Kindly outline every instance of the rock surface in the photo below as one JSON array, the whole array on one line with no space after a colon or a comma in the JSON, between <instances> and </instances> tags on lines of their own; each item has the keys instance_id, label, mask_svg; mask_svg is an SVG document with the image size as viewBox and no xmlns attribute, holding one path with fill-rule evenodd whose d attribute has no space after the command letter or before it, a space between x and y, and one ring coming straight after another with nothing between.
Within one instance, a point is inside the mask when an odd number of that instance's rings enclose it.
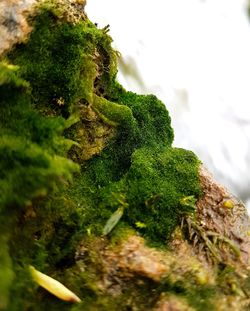
<instances>
[{"instance_id":1,"label":"rock surface","mask_svg":"<svg viewBox=\"0 0 250 311\"><path fill-rule=\"evenodd\" d=\"M27 18L33 11L34 6L37 0L22 0L18 1L14 0L2 0L0 3L0 38L1 36L0 45L0 54L1 54L11 48L14 44L22 42L25 40L32 29L29 25Z\"/></svg>"},{"instance_id":2,"label":"rock surface","mask_svg":"<svg viewBox=\"0 0 250 311\"><path fill-rule=\"evenodd\" d=\"M0 241L2 247L0 253L0 306L2 310L109 310L148 310L161 311L222 310L248 310L250 293L249 256L250 249L249 220L244 205L227 190L217 183L192 152L172 147L173 134L168 113L164 105L152 95L142 96L125 91L116 81L116 68L117 54L111 47L111 38L107 35L108 27L100 30L88 20L83 10L86 1L55 0L51 2L19 1L5 1L0 2L0 33L2 37L0 48L0 124L3 135L0 139L0 167L3 177L0 181ZM82 299L82 303L73 306L63 303L47 293L36 288L29 273L29 264L59 280L70 288ZM110 229L106 232L102 231L110 221Z\"/></svg>"}]
</instances>

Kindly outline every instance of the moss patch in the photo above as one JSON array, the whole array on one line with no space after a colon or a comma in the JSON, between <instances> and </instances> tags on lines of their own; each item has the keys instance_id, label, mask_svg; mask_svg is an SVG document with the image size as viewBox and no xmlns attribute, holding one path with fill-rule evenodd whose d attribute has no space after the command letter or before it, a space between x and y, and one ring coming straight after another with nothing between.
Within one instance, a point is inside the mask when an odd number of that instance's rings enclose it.
<instances>
[{"instance_id":1,"label":"moss patch","mask_svg":"<svg viewBox=\"0 0 250 311\"><path fill-rule=\"evenodd\" d=\"M71 22L58 11L46 4L35 19L34 28L27 43L17 45L0 64L0 163L1 178L0 183L0 223L12 223L0 227L4 246L2 254L0 268L6 276L6 282L0 282L2 298L6 306L9 294L16 298L8 304L8 310L20 310L21 305L23 309L42 310L46 307L51 310L68 310L70 306L39 290L36 297L27 267L30 263L38 269L57 277L77 291L77 287L84 279L83 275L66 274L75 265L74 252L81 237L87 236L91 239L101 235L106 222L115 210L122 206L125 212L117 226L121 228L133 228L158 245L165 246L183 213L194 213L179 202L185 197L192 196L196 199L201 195L198 177L199 161L192 152L181 149L172 148L173 132L169 115L163 103L153 95L145 96L127 92L116 82L116 55L111 46L111 39L104 30L97 29L88 19ZM96 293L88 287L81 290L93 308L106 306L106 297L101 298L96 302ZM143 301L144 289L140 293L137 304ZM120 304L119 299L110 306L110 310ZM146 292L155 286L146 283ZM129 299L131 288L125 293ZM36 303L42 300L42 306ZM12 283L14 272L16 277Z\"/></svg>"}]
</instances>

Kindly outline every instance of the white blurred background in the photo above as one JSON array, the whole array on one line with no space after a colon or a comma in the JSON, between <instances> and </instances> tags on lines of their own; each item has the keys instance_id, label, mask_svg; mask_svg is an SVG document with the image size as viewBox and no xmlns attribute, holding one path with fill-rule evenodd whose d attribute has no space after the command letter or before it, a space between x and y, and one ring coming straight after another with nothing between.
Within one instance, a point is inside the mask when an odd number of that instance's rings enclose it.
<instances>
[{"instance_id":1,"label":"white blurred background","mask_svg":"<svg viewBox=\"0 0 250 311\"><path fill-rule=\"evenodd\" d=\"M174 145L194 151L220 182L226 186L246 203L250 213L250 20L247 14L247 5L246 0L98 0L88 0L86 10L91 21L97 23L99 28L110 25L110 34L114 40L114 47L121 52L122 57L120 61L118 79L126 89L145 94L153 93L163 101L170 112L175 133Z\"/></svg>"}]
</instances>

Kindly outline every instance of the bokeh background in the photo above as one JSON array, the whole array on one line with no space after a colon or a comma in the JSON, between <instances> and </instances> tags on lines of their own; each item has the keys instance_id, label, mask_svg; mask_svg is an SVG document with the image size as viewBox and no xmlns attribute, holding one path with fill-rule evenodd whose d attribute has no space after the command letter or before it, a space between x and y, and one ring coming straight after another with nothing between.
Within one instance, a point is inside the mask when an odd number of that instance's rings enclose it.
<instances>
[{"instance_id":1,"label":"bokeh background","mask_svg":"<svg viewBox=\"0 0 250 311\"><path fill-rule=\"evenodd\" d=\"M121 83L126 89L144 94L153 93L162 100L170 112L175 133L174 145L188 149L193 150L219 181L229 188L246 203L250 213L250 19L248 13L248 5L247 0L93 0L88 0L86 10L89 18L101 28L110 24L110 33L114 40L114 46L121 54L118 78Z\"/></svg>"}]
</instances>

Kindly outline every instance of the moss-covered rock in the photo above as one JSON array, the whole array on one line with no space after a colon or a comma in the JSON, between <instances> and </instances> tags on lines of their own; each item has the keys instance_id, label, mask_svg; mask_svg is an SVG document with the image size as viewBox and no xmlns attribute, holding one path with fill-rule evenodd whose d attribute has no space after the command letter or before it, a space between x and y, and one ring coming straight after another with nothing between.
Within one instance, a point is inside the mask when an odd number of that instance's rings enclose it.
<instances>
[{"instance_id":1,"label":"moss-covered rock","mask_svg":"<svg viewBox=\"0 0 250 311\"><path fill-rule=\"evenodd\" d=\"M112 40L107 33L107 28L99 29L89 21L83 11L84 1L55 0L39 2L29 21L33 29L27 41L15 45L0 57L0 194L0 239L1 243L0 260L0 309L13 310L105 310L136 310L159 309L161 305L181 305L180 310L217 310L215 298L222 286L214 284L208 276L210 267L205 261L201 264L197 258L193 260L184 255L185 263L181 258L186 251L181 251L179 257L170 253L176 233L181 224L183 232L187 231L187 224L194 224L196 217L196 201L203 197L199 173L200 162L192 152L172 147L173 133L170 117L163 103L152 95L138 95L123 89L116 80L117 54L111 47ZM55 277L76 292L84 301L76 307L61 301L34 286L28 268L29 264ZM137 235L143 237L147 243L161 249L164 254L150 248ZM185 236L180 235L179 244L183 245ZM228 281L222 282L226 293ZM233 276L230 280L238 281L238 276ZM157 255L164 261L157 263ZM236 289L246 285L242 281ZM185 280L190 277L190 284ZM159 275L159 270L165 272Z\"/></svg>"}]
</instances>

